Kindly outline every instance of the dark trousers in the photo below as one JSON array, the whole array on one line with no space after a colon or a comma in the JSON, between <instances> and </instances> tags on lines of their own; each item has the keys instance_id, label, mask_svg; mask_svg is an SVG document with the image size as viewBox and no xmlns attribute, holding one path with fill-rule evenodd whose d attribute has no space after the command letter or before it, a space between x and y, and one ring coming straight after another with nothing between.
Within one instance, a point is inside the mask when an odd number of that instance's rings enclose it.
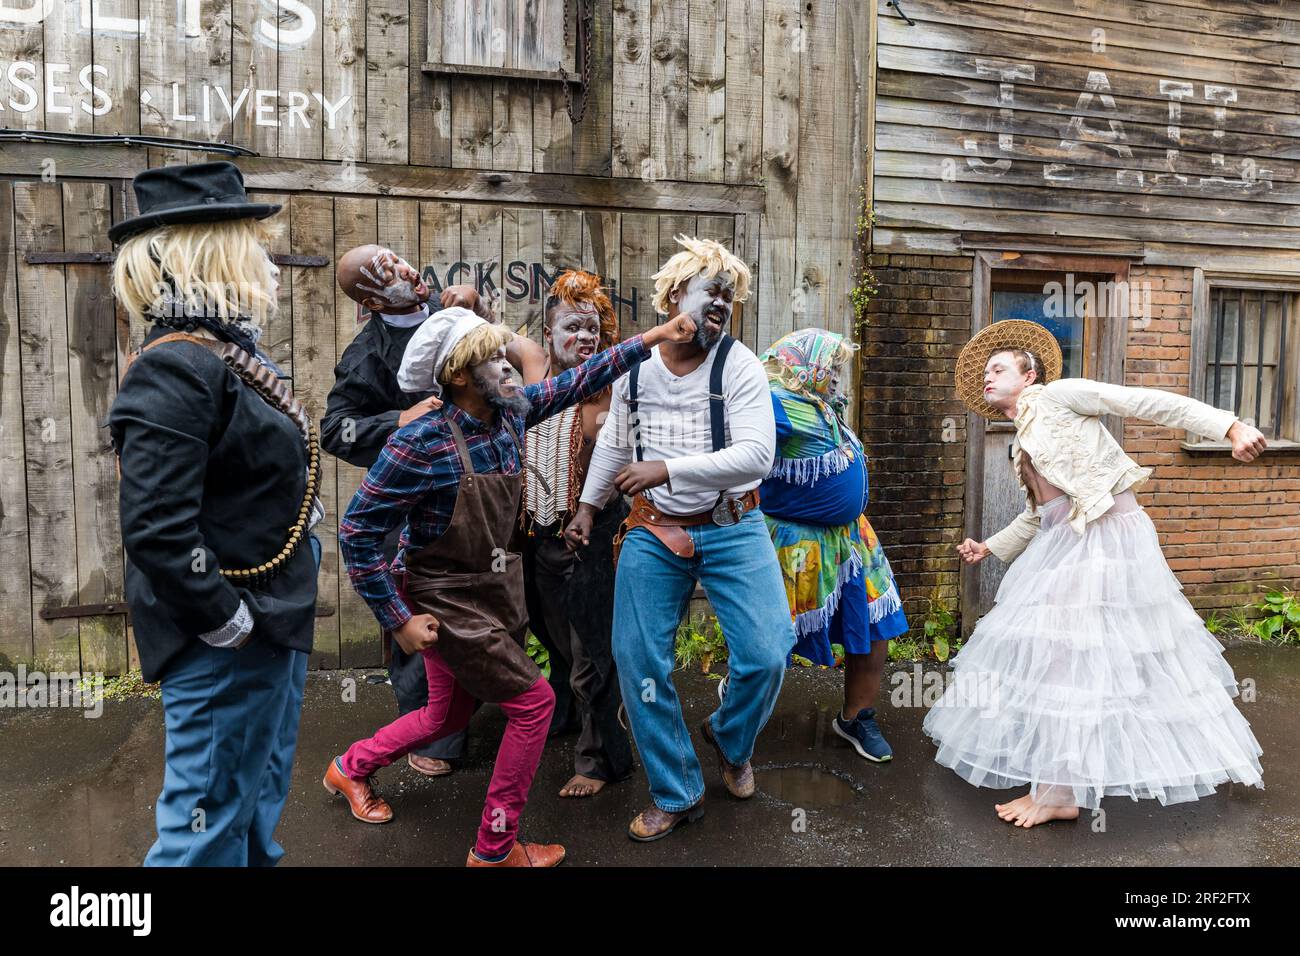
<instances>
[{"instance_id":1,"label":"dark trousers","mask_svg":"<svg viewBox=\"0 0 1300 956\"><path fill-rule=\"evenodd\" d=\"M532 631L551 651L552 670L550 680L558 700L562 688L572 693L581 727L575 750L575 773L610 782L626 777L632 770L633 758L630 742L618 719L621 696L611 650L614 577L612 540L628 509L620 495L594 520L590 545L571 553L562 539L556 536L557 526L536 529L525 545L526 594ZM558 705L555 720L561 719Z\"/></svg>"}]
</instances>

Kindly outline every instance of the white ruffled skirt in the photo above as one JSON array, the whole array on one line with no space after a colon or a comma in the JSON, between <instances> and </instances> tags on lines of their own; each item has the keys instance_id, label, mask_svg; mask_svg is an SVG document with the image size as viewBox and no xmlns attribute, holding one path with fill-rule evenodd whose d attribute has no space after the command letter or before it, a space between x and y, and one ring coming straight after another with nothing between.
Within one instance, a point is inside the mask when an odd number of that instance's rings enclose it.
<instances>
[{"instance_id":1,"label":"white ruffled skirt","mask_svg":"<svg viewBox=\"0 0 1300 956\"><path fill-rule=\"evenodd\" d=\"M1154 526L1129 491L1117 496L1115 506L1079 535L1068 526L1069 497L1062 496L1043 505L1040 532L1008 569L991 609L953 660L952 682L924 720L924 730L938 745L936 760L973 785L1002 789L1030 783L1036 801L1097 809L1103 796L1150 798L1169 804L1198 799L1228 781L1262 787L1261 747L1232 700L1239 690L1221 647L1204 626L1163 557Z\"/></svg>"}]
</instances>

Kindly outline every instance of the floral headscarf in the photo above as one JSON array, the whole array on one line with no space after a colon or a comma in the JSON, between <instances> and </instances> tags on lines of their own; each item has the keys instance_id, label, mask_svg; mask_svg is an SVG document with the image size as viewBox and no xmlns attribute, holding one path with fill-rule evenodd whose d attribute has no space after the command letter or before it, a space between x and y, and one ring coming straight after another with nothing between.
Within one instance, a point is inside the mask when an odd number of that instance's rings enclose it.
<instances>
[{"instance_id":1,"label":"floral headscarf","mask_svg":"<svg viewBox=\"0 0 1300 956\"><path fill-rule=\"evenodd\" d=\"M832 380L858 349L858 344L847 341L843 335L818 328L796 330L780 338L760 356L771 387L795 429L795 434L782 443L772 474L813 484L820 475L837 473L847 467L849 458L844 447L845 442L861 447L842 420L848 396L831 393Z\"/></svg>"},{"instance_id":2,"label":"floral headscarf","mask_svg":"<svg viewBox=\"0 0 1300 956\"><path fill-rule=\"evenodd\" d=\"M771 381L792 392L825 401L830 401L830 383L837 370L850 360L859 347L856 343L847 342L843 335L818 328L806 328L789 333L776 341L760 358Z\"/></svg>"}]
</instances>

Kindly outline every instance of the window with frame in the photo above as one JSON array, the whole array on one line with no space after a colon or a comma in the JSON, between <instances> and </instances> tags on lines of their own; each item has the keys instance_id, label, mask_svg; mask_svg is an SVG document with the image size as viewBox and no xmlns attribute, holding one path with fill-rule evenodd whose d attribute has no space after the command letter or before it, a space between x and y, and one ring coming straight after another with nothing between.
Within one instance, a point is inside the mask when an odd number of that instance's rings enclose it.
<instances>
[{"instance_id":1,"label":"window with frame","mask_svg":"<svg viewBox=\"0 0 1300 956\"><path fill-rule=\"evenodd\" d=\"M1234 412L1240 419L1259 428L1271 442L1289 444L1300 441L1300 409L1297 405L1297 381L1300 371L1300 286L1249 280L1213 279L1202 283L1194 315L1192 395L1216 407Z\"/></svg>"},{"instance_id":2,"label":"window with frame","mask_svg":"<svg viewBox=\"0 0 1300 956\"><path fill-rule=\"evenodd\" d=\"M424 68L426 72L534 79L558 79L563 71L571 76L575 72L576 40L583 21L589 14L590 0L495 0L491 4L479 0L429 0L428 51Z\"/></svg>"}]
</instances>

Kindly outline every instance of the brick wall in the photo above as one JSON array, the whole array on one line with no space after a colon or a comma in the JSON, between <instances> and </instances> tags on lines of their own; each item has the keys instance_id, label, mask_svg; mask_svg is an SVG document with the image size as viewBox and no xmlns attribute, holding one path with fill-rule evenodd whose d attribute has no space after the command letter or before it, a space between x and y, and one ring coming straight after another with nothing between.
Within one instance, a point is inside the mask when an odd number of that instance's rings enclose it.
<instances>
[{"instance_id":1,"label":"brick wall","mask_svg":"<svg viewBox=\"0 0 1300 956\"><path fill-rule=\"evenodd\" d=\"M957 355L970 335L972 259L966 256L873 255L872 266L879 283L879 294L869 303L869 322L862 334L861 369L864 401L859 431L869 456L871 496L868 515L881 540L895 574L910 622L917 627L926 615L927 599L937 585L954 612L958 609L959 560L953 547L961 540L966 458L966 414L951 385Z\"/></svg>"},{"instance_id":2,"label":"brick wall","mask_svg":"<svg viewBox=\"0 0 1300 956\"><path fill-rule=\"evenodd\" d=\"M964 407L955 398L951 377L957 356L970 334L972 258L959 256L875 254L871 261L881 289L869 306L869 322L862 334L862 419L859 430L870 457L871 502L868 513L894 568L909 617L919 625L935 585L956 610L960 563L952 547L961 539L965 486L966 422ZM1125 424L1124 447L1135 460L1156 470L1138 497L1156 526L1165 554L1192 604L1201 610L1238 607L1272 586L1300 587L1300 453L1269 454L1246 466L1225 453L1191 455L1179 448L1183 433L1130 420ZM1134 265L1129 282L1150 284L1153 318L1146 327L1130 326L1126 349L1126 384L1188 393L1191 363L1192 269Z\"/></svg>"},{"instance_id":3,"label":"brick wall","mask_svg":"<svg viewBox=\"0 0 1300 956\"><path fill-rule=\"evenodd\" d=\"M1267 588L1300 586L1300 454L1266 454L1249 466L1233 460L1228 452L1190 455L1179 447L1184 433L1128 420L1125 426L1124 447L1135 460L1156 470L1138 497L1156 526L1166 557L1193 605L1200 609L1237 607ZM1130 284L1149 283L1153 317L1147 328L1130 328L1126 353L1126 385L1163 388L1188 395L1191 365L1192 268L1135 265L1130 272Z\"/></svg>"}]
</instances>

